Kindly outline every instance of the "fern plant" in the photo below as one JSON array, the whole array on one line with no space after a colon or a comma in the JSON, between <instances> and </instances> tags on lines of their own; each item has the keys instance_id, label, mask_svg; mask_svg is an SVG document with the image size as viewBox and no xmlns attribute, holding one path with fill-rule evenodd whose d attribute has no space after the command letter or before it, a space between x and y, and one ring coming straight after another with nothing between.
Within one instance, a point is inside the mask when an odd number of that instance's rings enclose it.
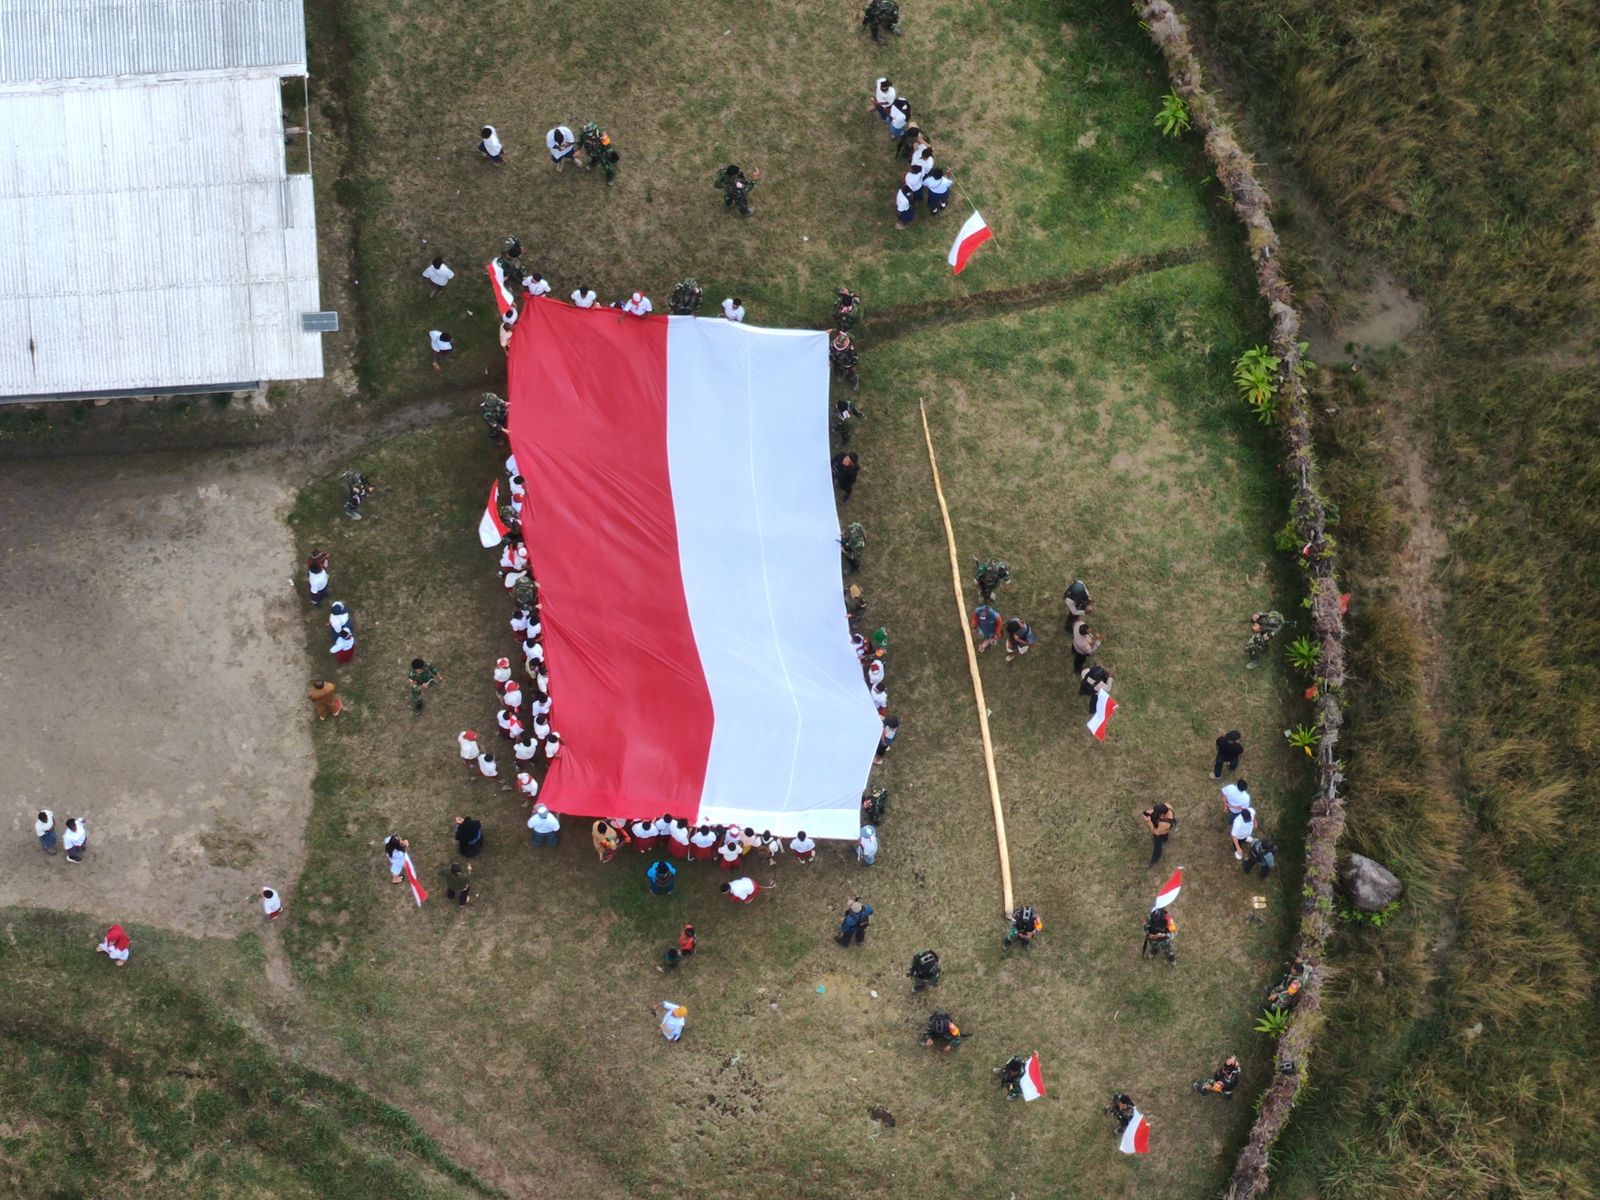
<instances>
[{"instance_id":1,"label":"fern plant","mask_svg":"<svg viewBox=\"0 0 1600 1200\"><path fill-rule=\"evenodd\" d=\"M1314 751L1319 735L1315 727L1302 724L1294 728L1284 731L1284 736L1291 746L1302 751L1309 757L1313 756Z\"/></svg>"},{"instance_id":2,"label":"fern plant","mask_svg":"<svg viewBox=\"0 0 1600 1200\"><path fill-rule=\"evenodd\" d=\"M1287 1029L1290 1016L1289 1009L1264 1009L1253 1030L1274 1038L1280 1037Z\"/></svg>"},{"instance_id":3,"label":"fern plant","mask_svg":"<svg viewBox=\"0 0 1600 1200\"><path fill-rule=\"evenodd\" d=\"M1293 667L1309 673L1314 670L1320 659L1320 647L1307 635L1302 635L1291 642L1287 648L1287 654Z\"/></svg>"},{"instance_id":4,"label":"fern plant","mask_svg":"<svg viewBox=\"0 0 1600 1200\"><path fill-rule=\"evenodd\" d=\"M1170 90L1162 99L1162 106L1155 119L1155 123L1164 136L1175 138L1180 136L1190 128L1191 123L1188 103Z\"/></svg>"},{"instance_id":5,"label":"fern plant","mask_svg":"<svg viewBox=\"0 0 1600 1200\"><path fill-rule=\"evenodd\" d=\"M1279 358L1271 354L1266 346L1256 346L1244 352L1235 363L1233 379L1241 394L1263 424L1271 424L1276 420L1277 408L1276 379L1281 364Z\"/></svg>"}]
</instances>

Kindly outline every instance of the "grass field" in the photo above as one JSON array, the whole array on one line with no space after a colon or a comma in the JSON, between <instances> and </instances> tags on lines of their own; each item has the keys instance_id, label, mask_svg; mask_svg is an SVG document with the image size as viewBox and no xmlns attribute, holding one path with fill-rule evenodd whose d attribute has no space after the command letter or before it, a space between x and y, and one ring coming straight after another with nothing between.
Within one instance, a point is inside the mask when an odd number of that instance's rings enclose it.
<instances>
[{"instance_id":1,"label":"grass field","mask_svg":"<svg viewBox=\"0 0 1600 1200\"><path fill-rule=\"evenodd\" d=\"M1276 1187L1286 1195L1330 1198L1592 1196L1599 1186L1592 953L1600 922L1594 899L1600 868L1583 832L1596 802L1594 668L1600 632L1587 599L1596 573L1595 421L1600 414L1592 315L1600 284L1592 161L1600 88L1594 15L1582 6L1489 2L1447 10L1421 3L1328 5L1210 0L1214 43L1248 91L1249 110L1294 176L1284 257L1316 308L1347 312L1375 265L1398 273L1423 301L1430 319L1403 347L1361 357L1362 374L1322 380L1324 446L1355 586L1359 675L1350 734L1350 846L1388 859L1408 882L1408 911L1381 931L1354 930L1344 946L1315 1085L1280 1148Z\"/></svg>"},{"instance_id":2,"label":"grass field","mask_svg":"<svg viewBox=\"0 0 1600 1200\"><path fill-rule=\"evenodd\" d=\"M217 1055L271 1068L299 1126L216 1149L232 1179L347 1180L356 1143L441 1196L497 1187L513 1195L738 1197L783 1188L797 1195L1196 1196L1218 1188L1270 1065L1250 1026L1282 956L1300 885L1293 869L1265 884L1240 877L1207 771L1216 733L1243 729L1253 794L1292 863L1307 776L1278 733L1301 687L1281 666L1246 673L1240 652L1247 613L1291 596L1271 543L1282 514L1272 439L1232 400L1228 366L1253 341L1234 238L1206 197L1194 148L1161 140L1151 122L1165 83L1135 21L1088 2L918 8L882 52L856 31L852 5L728 9L711 3L457 8L365 1L312 7L316 77L342 76L352 160L330 189L354 230L361 300L363 401L395 406L437 392L468 406L503 377L481 265L513 231L563 295L582 279L610 298L642 284L661 308L676 277L698 274L709 303L739 293L756 323L821 326L836 282L864 292L862 476L850 514L867 525L870 617L893 634L890 683L904 731L881 779L892 790L880 864L866 872L834 847L809 871L781 863L775 893L738 912L716 894L716 872L691 872L668 901L648 898L638 860L597 867L580 826L553 852L527 846L523 806L461 776L454 732L492 726L491 660L511 646L491 559L471 538L484 487L502 457L468 414L371 446L358 460L380 486L359 526L343 519L335 477L309 485L289 520L301 544L333 551L335 593L355 610L362 641L353 667L335 671L350 711L321 727L307 863L281 931L293 979L269 1004L250 987L259 948L218 950L151 939L137 990L82 989L83 1023L133 1007L145 1020L113 1026L147 1072L167 1044L154 1018L173 1007L216 1029ZM1039 949L1007 959L982 757L915 403L925 396L963 555L1003 554L1018 576L1001 607L1032 619L1045 644L1021 663L983 658L1019 896L1039 906L1048 925ZM893 148L864 104L876 74L893 75L999 238L957 282L942 261L957 218L892 230ZM1091 583L1122 710L1104 747L1087 737L1059 615L1060 590L1076 575ZM403 831L429 883L448 859L450 817L468 810L489 827L469 911L434 900L420 911L386 881L378 843ZM617 183L550 167L539 142L549 124L602 120L625 155ZM949 1059L915 1043L932 1001L910 995L904 967L924 944L938 948L948 968L936 1000L976 1035ZM1186 866L1177 970L1138 959L1139 923L1167 867ZM1155 1123L1158 1150L1145 1160L1120 1157L1103 1106L1111 1089L1132 1091ZM1002 1102L990 1068L1033 1048L1045 1059L1049 1099L1027 1107ZM730 158L766 170L752 221L723 212L710 178ZM859 891L878 908L870 943L846 953L827 940L844 902ZM422 717L411 716L403 671L415 654L436 662L447 681ZM1246 1060L1246 1083L1231 1106L1188 1089L1233 1051ZM1161 797L1183 820L1158 873L1138 813ZM682 920L700 928L701 953L670 981L653 964ZM668 994L691 1007L686 1042L664 1046L652 1014ZM474 159L475 129L496 123L512 154L503 171ZM362 1089L330 1125L314 1121L331 1085L303 1063ZM446 253L459 275L431 304L417 275L433 252ZM425 330L445 326L461 348L441 374L427 368ZM68 1168L29 1156L17 1190L44 1190ZM308 671L330 669L321 614L307 613ZM237 1089L217 1123L250 1122L258 1094ZM143 1110L112 1113L118 1138L142 1138ZM31 976L30 990L81 986L68 972ZM154 1083L171 1111L201 1111L188 1095Z\"/></svg>"},{"instance_id":3,"label":"grass field","mask_svg":"<svg viewBox=\"0 0 1600 1200\"><path fill-rule=\"evenodd\" d=\"M1250 1051L1253 997L1274 968L1295 880L1242 881L1223 837L1209 767L1210 737L1232 724L1247 731L1254 790L1273 829L1294 840L1299 772L1275 736L1289 683L1275 672L1245 673L1238 650L1242 613L1273 598L1269 550L1273 490L1244 469L1261 440L1211 383L1238 338L1216 270L1180 267L1065 306L899 338L879 348L901 395L865 396L864 475L852 508L872 539L862 582L893 639L891 684L906 727L882 778L892 792L881 863L865 873L837 849L810 871L780 864L777 891L752 910L729 910L713 870L692 871L669 901L647 897L639 859L597 868L581 824L557 853L527 847L522 805L460 775L452 735L493 714L486 668L504 646L505 602L468 526L498 456L470 418L390 443L363 464L383 486L359 528L338 517L336 483L310 490L293 519L302 538L332 547L338 592L364 622L347 715L324 729L312 851L287 943L312 1009L336 1032L351 1072L387 1096L411 1088L519 1170L562 1145L554 1171L572 1195L667 1194L693 1175L695 1195L745 1195L778 1170L804 1195L900 1195L929 1177L964 1195L1000 1179L1019 1195L1073 1194L1072 1177L1093 1171L1103 1195L1191 1195L1216 1185L1248 1109L1201 1103L1187 1086L1230 1050L1245 1053L1255 1082L1266 1068ZM1017 665L984 659L1019 892L1047 913L1047 942L1025 962L1005 959L992 834L948 573L913 396L927 394L963 549L1009 554L1019 573L1005 607L1034 617L1047 645ZM1060 582L1076 571L1095 581L1124 711L1106 747L1087 738L1056 616ZM470 810L491 828L471 911L411 903L383 885L378 843L392 828L407 832L426 875L445 864L450 816ZM1186 821L1168 856L1191 872L1182 907L1183 960L1174 974L1137 958L1138 925L1155 883L1137 811L1158 795L1174 803ZM933 1004L908 994L904 964L923 943L939 947L950 969L936 1000L978 1031L952 1060L921 1050L913 1036ZM1168 1148L1136 1168L1119 1159L1099 1108L1113 1087L1129 1088L1152 1110ZM1052 1067L1052 1100L1021 1113L995 1095L989 1069L1020 1048L1038 1048ZM860 891L881 914L865 952L845 954L826 940L844 900ZM412 654L429 656L449 680L423 717L411 718L401 675ZM700 928L703 952L670 982L652 966L682 920ZM663 1047L649 1010L668 993L692 1010L686 1044ZM1248 923L1251 893L1269 896L1265 923ZM895 1115L891 1130L867 1116L877 1106Z\"/></svg>"}]
</instances>

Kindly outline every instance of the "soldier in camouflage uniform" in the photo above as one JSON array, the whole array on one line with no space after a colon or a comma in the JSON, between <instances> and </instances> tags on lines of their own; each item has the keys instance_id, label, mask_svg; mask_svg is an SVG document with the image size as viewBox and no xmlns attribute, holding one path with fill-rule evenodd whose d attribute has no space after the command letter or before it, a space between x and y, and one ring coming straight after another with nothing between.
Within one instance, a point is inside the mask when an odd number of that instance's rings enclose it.
<instances>
[{"instance_id":1,"label":"soldier in camouflage uniform","mask_svg":"<svg viewBox=\"0 0 1600 1200\"><path fill-rule=\"evenodd\" d=\"M1254 669L1269 646L1272 638L1285 625L1285 620L1281 613L1274 611L1255 613L1251 618L1251 635L1246 644L1247 661L1246 665L1247 669Z\"/></svg>"},{"instance_id":2,"label":"soldier in camouflage uniform","mask_svg":"<svg viewBox=\"0 0 1600 1200\"><path fill-rule=\"evenodd\" d=\"M587 156L586 169L599 165L603 168L606 184L611 184L614 179L616 164L620 157L613 147L608 134L596 123L591 121L584 124L580 131L578 140L579 146Z\"/></svg>"},{"instance_id":3,"label":"soldier in camouflage uniform","mask_svg":"<svg viewBox=\"0 0 1600 1200\"><path fill-rule=\"evenodd\" d=\"M975 581L984 603L992 603L996 589L1002 585L1009 586L1012 580L1007 563L1000 560L988 561L975 559Z\"/></svg>"},{"instance_id":4,"label":"soldier in camouflage uniform","mask_svg":"<svg viewBox=\"0 0 1600 1200\"><path fill-rule=\"evenodd\" d=\"M901 34L898 25L900 15L897 0L869 0L864 10L862 26L869 31L875 43L881 45L885 43L881 32L886 30L896 35Z\"/></svg>"},{"instance_id":5,"label":"soldier in camouflage uniform","mask_svg":"<svg viewBox=\"0 0 1600 1200\"><path fill-rule=\"evenodd\" d=\"M853 574L859 572L862 555L866 547L864 528L858 521L848 525L839 539L845 567L845 574Z\"/></svg>"},{"instance_id":6,"label":"soldier in camouflage uniform","mask_svg":"<svg viewBox=\"0 0 1600 1200\"><path fill-rule=\"evenodd\" d=\"M861 314L862 299L845 287L838 287L835 292L832 328L842 332L850 332Z\"/></svg>"},{"instance_id":7,"label":"soldier in camouflage uniform","mask_svg":"<svg viewBox=\"0 0 1600 1200\"><path fill-rule=\"evenodd\" d=\"M753 214L754 210L748 199L762 176L759 169L753 169L748 176L736 164L728 164L718 171L713 185L724 193L726 207L736 208L740 215L747 217Z\"/></svg>"},{"instance_id":8,"label":"soldier in camouflage uniform","mask_svg":"<svg viewBox=\"0 0 1600 1200\"><path fill-rule=\"evenodd\" d=\"M505 431L508 420L508 407L507 402L491 391L482 394L480 405L480 413L488 428L490 440L497 444L505 441Z\"/></svg>"},{"instance_id":9,"label":"soldier in camouflage uniform","mask_svg":"<svg viewBox=\"0 0 1600 1200\"><path fill-rule=\"evenodd\" d=\"M832 422L834 431L838 437L840 448L848 446L851 438L851 420L862 417L862 412L850 399L841 397L833 401Z\"/></svg>"},{"instance_id":10,"label":"soldier in camouflage uniform","mask_svg":"<svg viewBox=\"0 0 1600 1200\"><path fill-rule=\"evenodd\" d=\"M831 330L830 335L829 359L833 370L834 377L846 380L854 390L860 387L858 368L858 354L849 335L841 330Z\"/></svg>"},{"instance_id":11,"label":"soldier in camouflage uniform","mask_svg":"<svg viewBox=\"0 0 1600 1200\"><path fill-rule=\"evenodd\" d=\"M513 598L518 607L533 612L538 606L538 589L537 584L531 574L525 573L516 583L513 589Z\"/></svg>"},{"instance_id":12,"label":"soldier in camouflage uniform","mask_svg":"<svg viewBox=\"0 0 1600 1200\"><path fill-rule=\"evenodd\" d=\"M694 315L700 307L703 299L703 291L695 277L688 277L675 284L669 302L669 311L675 315Z\"/></svg>"},{"instance_id":13,"label":"soldier in camouflage uniform","mask_svg":"<svg viewBox=\"0 0 1600 1200\"><path fill-rule=\"evenodd\" d=\"M407 677L411 695L414 715L420 714L423 709L423 692L434 684L442 681L442 676L430 662L421 658L414 658Z\"/></svg>"},{"instance_id":14,"label":"soldier in camouflage uniform","mask_svg":"<svg viewBox=\"0 0 1600 1200\"><path fill-rule=\"evenodd\" d=\"M348 493L344 508L346 515L355 520L363 519L359 510L368 495L375 490L365 473L352 469L344 472L342 476L348 487Z\"/></svg>"}]
</instances>

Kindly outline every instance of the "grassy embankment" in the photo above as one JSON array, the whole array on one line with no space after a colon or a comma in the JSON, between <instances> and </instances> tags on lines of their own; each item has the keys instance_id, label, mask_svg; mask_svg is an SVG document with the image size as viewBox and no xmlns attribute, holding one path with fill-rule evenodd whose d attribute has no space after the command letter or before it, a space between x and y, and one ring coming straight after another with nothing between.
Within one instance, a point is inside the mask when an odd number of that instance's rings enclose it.
<instances>
[{"instance_id":1,"label":"grassy embankment","mask_svg":"<svg viewBox=\"0 0 1600 1200\"><path fill-rule=\"evenodd\" d=\"M1317 208L1290 200L1280 221L1301 291L1339 317L1362 282L1353 258L1382 259L1425 296L1429 318L1421 337L1325 376L1324 446L1356 595L1354 721L1350 728L1350 846L1389 862L1408 882L1409 906L1381 931L1351 930L1315 1087L1278 1150L1279 1187L1289 1194L1337 1197L1591 1195L1596 1171L1595 1010L1590 956L1600 925L1594 899L1600 864L1584 836L1595 799L1597 621L1588 598L1596 582L1600 516L1596 471L1600 386L1592 337L1580 324L1600 297L1593 161L1600 93L1595 24L1569 5L1328 6L1219 0L1206 6L1236 77L1261 84L1252 104ZM1448 548L1433 571L1420 520L1406 514L1408 460L1424 456ZM1444 603L1430 612L1430 584Z\"/></svg>"}]
</instances>

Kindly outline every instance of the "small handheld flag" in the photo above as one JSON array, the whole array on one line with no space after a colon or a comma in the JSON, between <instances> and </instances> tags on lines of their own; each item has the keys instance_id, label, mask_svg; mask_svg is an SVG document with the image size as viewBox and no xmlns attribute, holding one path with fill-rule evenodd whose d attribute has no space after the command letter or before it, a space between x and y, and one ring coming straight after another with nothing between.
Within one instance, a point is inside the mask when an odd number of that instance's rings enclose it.
<instances>
[{"instance_id":1,"label":"small handheld flag","mask_svg":"<svg viewBox=\"0 0 1600 1200\"><path fill-rule=\"evenodd\" d=\"M500 314L503 317L515 307L513 294L507 284L503 269L498 260L489 262L486 267Z\"/></svg>"},{"instance_id":2,"label":"small handheld flag","mask_svg":"<svg viewBox=\"0 0 1600 1200\"><path fill-rule=\"evenodd\" d=\"M1141 1112L1135 1108L1131 1119L1122 1134L1119 1148L1123 1154L1147 1154L1149 1150L1150 1124Z\"/></svg>"},{"instance_id":3,"label":"small handheld flag","mask_svg":"<svg viewBox=\"0 0 1600 1200\"><path fill-rule=\"evenodd\" d=\"M948 261L955 274L960 274L977 248L992 238L992 231L978 212L974 211L960 229L948 255Z\"/></svg>"},{"instance_id":4,"label":"small handheld flag","mask_svg":"<svg viewBox=\"0 0 1600 1200\"><path fill-rule=\"evenodd\" d=\"M492 548L500 544L510 529L502 520L499 514L498 497L498 478L492 484L485 511L480 519L479 531L480 541L484 548Z\"/></svg>"},{"instance_id":5,"label":"small handheld flag","mask_svg":"<svg viewBox=\"0 0 1600 1200\"><path fill-rule=\"evenodd\" d=\"M1152 911L1169 906L1179 895L1182 883L1182 869L1180 866L1172 875L1163 886L1152 907Z\"/></svg>"},{"instance_id":6,"label":"small handheld flag","mask_svg":"<svg viewBox=\"0 0 1600 1200\"><path fill-rule=\"evenodd\" d=\"M1025 1102L1030 1102L1044 1096L1045 1092L1038 1053L1034 1053L1029 1057L1024 1073L1019 1081L1020 1092Z\"/></svg>"},{"instance_id":7,"label":"small handheld flag","mask_svg":"<svg viewBox=\"0 0 1600 1200\"><path fill-rule=\"evenodd\" d=\"M428 893L423 888L416 874L413 862L407 852L404 859L404 872L412 891L416 903L419 908L428 897Z\"/></svg>"},{"instance_id":8,"label":"small handheld flag","mask_svg":"<svg viewBox=\"0 0 1600 1200\"><path fill-rule=\"evenodd\" d=\"M1104 741L1110 718L1117 710L1117 703L1107 691L1102 690L1097 693L1095 713L1087 723L1088 730L1099 741Z\"/></svg>"}]
</instances>

